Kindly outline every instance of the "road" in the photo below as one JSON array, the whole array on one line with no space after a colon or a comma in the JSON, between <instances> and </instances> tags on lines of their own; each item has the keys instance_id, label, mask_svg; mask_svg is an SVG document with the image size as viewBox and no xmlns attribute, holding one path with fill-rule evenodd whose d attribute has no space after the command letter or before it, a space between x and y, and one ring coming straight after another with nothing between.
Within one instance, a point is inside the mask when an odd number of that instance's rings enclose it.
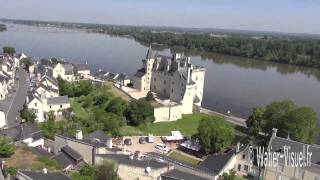
<instances>
[{"instance_id":1,"label":"road","mask_svg":"<svg viewBox=\"0 0 320 180\"><path fill-rule=\"evenodd\" d=\"M6 112L7 127L12 127L20 123L21 122L20 111L22 109L25 102L26 97L27 93L27 73L24 69L20 67L18 72L17 73L17 77L19 77L19 80L16 80L15 90L17 91L13 94L12 93L11 101L8 102L8 107L9 107Z\"/></svg>"},{"instance_id":2,"label":"road","mask_svg":"<svg viewBox=\"0 0 320 180\"><path fill-rule=\"evenodd\" d=\"M226 120L236 125L244 127L248 127L246 125L246 119L241 118L230 115L232 116L230 116L217 112L207 109L203 108L201 108L201 112L205 114L214 115L219 115L225 117Z\"/></svg>"}]
</instances>

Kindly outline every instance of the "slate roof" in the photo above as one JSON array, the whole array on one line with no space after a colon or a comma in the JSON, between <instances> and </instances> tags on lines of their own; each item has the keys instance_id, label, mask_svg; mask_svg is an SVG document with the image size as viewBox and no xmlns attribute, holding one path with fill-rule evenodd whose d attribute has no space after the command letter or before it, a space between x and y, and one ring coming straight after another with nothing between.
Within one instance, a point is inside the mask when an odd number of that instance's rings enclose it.
<instances>
[{"instance_id":1,"label":"slate roof","mask_svg":"<svg viewBox=\"0 0 320 180\"><path fill-rule=\"evenodd\" d=\"M42 77L40 82L50 81L52 83L57 86L58 86L58 82L54 77L53 79L52 74L50 77L50 75L46 73L43 77Z\"/></svg>"},{"instance_id":2,"label":"slate roof","mask_svg":"<svg viewBox=\"0 0 320 180\"><path fill-rule=\"evenodd\" d=\"M68 155L73 159L77 161L80 161L82 158L82 156L76 151L69 146L68 145L64 146L62 149L61 147L61 151Z\"/></svg>"},{"instance_id":3,"label":"slate roof","mask_svg":"<svg viewBox=\"0 0 320 180\"><path fill-rule=\"evenodd\" d=\"M56 97L53 97L47 98L47 101L48 105L54 105L67 104L69 100L68 101L68 96L60 96Z\"/></svg>"},{"instance_id":4,"label":"slate roof","mask_svg":"<svg viewBox=\"0 0 320 180\"><path fill-rule=\"evenodd\" d=\"M150 160L145 160L129 159L129 157L128 155L120 154L100 154L96 156L98 156L109 159L110 160L116 161L117 163L130 166L138 167L142 168L146 168L148 165L148 163L150 168L151 166L151 169L157 169L161 168L168 167L168 163L158 162L152 159Z\"/></svg>"},{"instance_id":5,"label":"slate roof","mask_svg":"<svg viewBox=\"0 0 320 180\"><path fill-rule=\"evenodd\" d=\"M311 144L307 144L292 140L291 139L283 138L275 136L276 137L271 137L269 145L270 144L271 146L273 151L279 151L284 149L284 146L289 146L290 148L290 152L303 152L303 146L309 145L309 152L312 152L311 164L312 163L318 166L318 170L320 173L320 145Z\"/></svg>"},{"instance_id":6,"label":"slate roof","mask_svg":"<svg viewBox=\"0 0 320 180\"><path fill-rule=\"evenodd\" d=\"M71 64L63 64L63 67L65 71L66 76L67 75L72 75L74 73L73 70L73 65Z\"/></svg>"},{"instance_id":7,"label":"slate roof","mask_svg":"<svg viewBox=\"0 0 320 180\"><path fill-rule=\"evenodd\" d=\"M75 68L77 71L90 70L89 66L86 64L77 64L76 63Z\"/></svg>"},{"instance_id":8,"label":"slate roof","mask_svg":"<svg viewBox=\"0 0 320 180\"><path fill-rule=\"evenodd\" d=\"M35 140L43 138L43 134L42 131L30 122L26 122L10 128L4 129L0 131L0 135L6 136L11 138L17 141L23 140L31 137Z\"/></svg>"},{"instance_id":9,"label":"slate roof","mask_svg":"<svg viewBox=\"0 0 320 180\"><path fill-rule=\"evenodd\" d=\"M113 139L107 136L106 135L102 130L97 130L83 137L84 140L93 141L99 140L99 142L106 143L108 140Z\"/></svg>"},{"instance_id":10,"label":"slate roof","mask_svg":"<svg viewBox=\"0 0 320 180\"><path fill-rule=\"evenodd\" d=\"M146 59L154 59L156 54L153 50L152 51L151 45L148 50L146 55Z\"/></svg>"},{"instance_id":11,"label":"slate roof","mask_svg":"<svg viewBox=\"0 0 320 180\"><path fill-rule=\"evenodd\" d=\"M220 172L225 166L233 156L240 152L244 151L248 146L243 145L243 146L240 147L239 152L236 152L236 148L233 148L225 151L224 153L214 154L209 155L206 159L199 164L201 167L205 167L206 168L210 171L215 174L219 174Z\"/></svg>"},{"instance_id":12,"label":"slate roof","mask_svg":"<svg viewBox=\"0 0 320 180\"><path fill-rule=\"evenodd\" d=\"M28 171L23 171L19 170L18 173L21 174L22 174L32 179L33 180L71 180L71 178L67 176L62 173L58 172L49 172L46 174L42 172Z\"/></svg>"},{"instance_id":13,"label":"slate roof","mask_svg":"<svg viewBox=\"0 0 320 180\"><path fill-rule=\"evenodd\" d=\"M146 74L145 69L143 68L139 69L135 74L135 76L140 78Z\"/></svg>"},{"instance_id":14,"label":"slate roof","mask_svg":"<svg viewBox=\"0 0 320 180\"><path fill-rule=\"evenodd\" d=\"M199 176L197 176L193 174L184 172L174 169L175 170L172 170L163 174L161 174L161 179L164 180L208 180L205 178L203 178Z\"/></svg>"},{"instance_id":15,"label":"slate roof","mask_svg":"<svg viewBox=\"0 0 320 180\"><path fill-rule=\"evenodd\" d=\"M83 139L76 139L75 137L66 135L56 135L62 138L66 138L73 141L89 145L95 147L105 147L107 146L106 143L109 138L101 130L97 130L83 137Z\"/></svg>"}]
</instances>

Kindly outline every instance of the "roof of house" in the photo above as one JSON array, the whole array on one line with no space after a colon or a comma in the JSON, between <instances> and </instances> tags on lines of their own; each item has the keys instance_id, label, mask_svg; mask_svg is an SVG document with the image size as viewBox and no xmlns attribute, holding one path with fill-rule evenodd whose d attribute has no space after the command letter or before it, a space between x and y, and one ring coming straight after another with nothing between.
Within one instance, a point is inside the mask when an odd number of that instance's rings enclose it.
<instances>
[{"instance_id":1,"label":"roof of house","mask_svg":"<svg viewBox=\"0 0 320 180\"><path fill-rule=\"evenodd\" d=\"M90 70L89 66L86 64L76 64L75 67L76 70L79 71Z\"/></svg>"},{"instance_id":2,"label":"roof of house","mask_svg":"<svg viewBox=\"0 0 320 180\"><path fill-rule=\"evenodd\" d=\"M163 174L161 174L161 179L166 180L206 180L208 179L198 176L197 176L193 174L184 172L174 169L174 170L169 171Z\"/></svg>"},{"instance_id":3,"label":"roof of house","mask_svg":"<svg viewBox=\"0 0 320 180\"><path fill-rule=\"evenodd\" d=\"M148 167L147 166L151 167L151 169L156 169L163 168L168 166L168 164L163 162L159 162L155 160L151 159L141 160L134 159L130 159L128 155L120 154L99 154L98 156L109 159L110 160L116 161L119 165L120 164L137 167L144 168Z\"/></svg>"},{"instance_id":4,"label":"roof of house","mask_svg":"<svg viewBox=\"0 0 320 180\"><path fill-rule=\"evenodd\" d=\"M24 171L20 170L19 169L18 174L24 175L34 180L71 180L71 178L67 176L60 172L49 172L45 174L46 173L41 172L29 171Z\"/></svg>"},{"instance_id":5,"label":"roof of house","mask_svg":"<svg viewBox=\"0 0 320 180\"><path fill-rule=\"evenodd\" d=\"M152 50L151 45L148 50L146 55L146 59L154 59L156 55L156 53Z\"/></svg>"},{"instance_id":6,"label":"roof of house","mask_svg":"<svg viewBox=\"0 0 320 180\"><path fill-rule=\"evenodd\" d=\"M241 152L248 146L246 146L242 145L237 153L236 148L229 149L222 153L214 154L209 155L206 159L199 164L201 166L206 168L210 171L215 174L219 174L220 172L234 155L235 155L239 152Z\"/></svg>"},{"instance_id":7,"label":"roof of house","mask_svg":"<svg viewBox=\"0 0 320 180\"><path fill-rule=\"evenodd\" d=\"M73 65L71 64L63 64L63 67L65 71L66 76L67 75L72 75L74 73L73 69Z\"/></svg>"},{"instance_id":8,"label":"roof of house","mask_svg":"<svg viewBox=\"0 0 320 180\"><path fill-rule=\"evenodd\" d=\"M50 81L51 83L57 86L58 86L58 82L54 77L53 79L52 75L50 75L46 73L44 74L46 75L43 75L40 82Z\"/></svg>"},{"instance_id":9,"label":"roof of house","mask_svg":"<svg viewBox=\"0 0 320 180\"><path fill-rule=\"evenodd\" d=\"M296 141L286 138L279 137L275 136L276 137L271 137L269 144L272 148L272 151L279 151L284 149L284 146L289 147L290 147L290 152L303 152L303 148L306 148L306 146L309 146L309 152L312 152L311 164L312 163L319 166L318 167L320 172L320 145L311 144L307 144Z\"/></svg>"},{"instance_id":10,"label":"roof of house","mask_svg":"<svg viewBox=\"0 0 320 180\"><path fill-rule=\"evenodd\" d=\"M85 136L81 139L76 139L75 137L66 135L57 135L57 136L62 138L66 138L73 141L89 145L95 147L105 147L107 146L106 143L110 138L106 136L104 132L100 130L97 130Z\"/></svg>"},{"instance_id":11,"label":"roof of house","mask_svg":"<svg viewBox=\"0 0 320 180\"><path fill-rule=\"evenodd\" d=\"M80 161L82 158L82 156L76 151L69 146L68 145L64 146L62 149L61 147L61 151L68 155L73 159L76 161Z\"/></svg>"},{"instance_id":12,"label":"roof of house","mask_svg":"<svg viewBox=\"0 0 320 180\"><path fill-rule=\"evenodd\" d=\"M11 138L17 141L23 140L31 137L35 140L43 138L43 134L42 130L41 130L30 122L26 122L10 128L4 129L0 131L0 135L6 136Z\"/></svg>"},{"instance_id":13,"label":"roof of house","mask_svg":"<svg viewBox=\"0 0 320 180\"><path fill-rule=\"evenodd\" d=\"M135 76L141 78L142 77L146 74L145 69L146 68L142 68L138 70L135 74Z\"/></svg>"},{"instance_id":14,"label":"roof of house","mask_svg":"<svg viewBox=\"0 0 320 180\"><path fill-rule=\"evenodd\" d=\"M47 104L50 105L55 105L59 104L57 105L63 104L67 104L69 100L68 97L69 96L59 96L57 97L53 97L47 98Z\"/></svg>"}]
</instances>

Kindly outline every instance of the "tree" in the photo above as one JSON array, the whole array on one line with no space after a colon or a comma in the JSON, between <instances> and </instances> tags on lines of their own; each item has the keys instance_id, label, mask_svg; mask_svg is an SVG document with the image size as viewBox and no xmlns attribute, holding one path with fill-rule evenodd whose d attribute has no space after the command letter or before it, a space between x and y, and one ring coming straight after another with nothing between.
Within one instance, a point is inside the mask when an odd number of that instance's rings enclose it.
<instances>
[{"instance_id":1,"label":"tree","mask_svg":"<svg viewBox=\"0 0 320 180\"><path fill-rule=\"evenodd\" d=\"M20 115L22 119L26 120L26 122L30 122L34 123L36 119L36 117L35 113L32 113L34 112L28 110L25 104L24 107L20 112Z\"/></svg>"},{"instance_id":2,"label":"tree","mask_svg":"<svg viewBox=\"0 0 320 180\"><path fill-rule=\"evenodd\" d=\"M290 134L290 138L298 140L307 143L312 143L316 142L318 132L319 132L317 125L317 116L315 112L310 108L306 107L300 107L295 109L289 113L286 120L288 129L288 134Z\"/></svg>"},{"instance_id":3,"label":"tree","mask_svg":"<svg viewBox=\"0 0 320 180\"><path fill-rule=\"evenodd\" d=\"M16 52L15 48L9 46L5 46L4 48L3 46L3 53L7 53L12 55L16 53Z\"/></svg>"},{"instance_id":4,"label":"tree","mask_svg":"<svg viewBox=\"0 0 320 180\"><path fill-rule=\"evenodd\" d=\"M117 166L115 163L107 160L102 161L104 162L99 163L101 164L95 166L96 176L95 180L118 180L120 179L117 174L118 167Z\"/></svg>"},{"instance_id":5,"label":"tree","mask_svg":"<svg viewBox=\"0 0 320 180\"><path fill-rule=\"evenodd\" d=\"M155 100L153 95L151 91L150 90L147 94L146 99L148 101L154 101Z\"/></svg>"},{"instance_id":6,"label":"tree","mask_svg":"<svg viewBox=\"0 0 320 180\"><path fill-rule=\"evenodd\" d=\"M31 58L28 57L26 58L21 59L20 63L24 65L26 70L28 71L26 72L29 72L29 68L33 63L31 59Z\"/></svg>"},{"instance_id":7,"label":"tree","mask_svg":"<svg viewBox=\"0 0 320 180\"><path fill-rule=\"evenodd\" d=\"M144 99L138 99L140 100L135 100L130 102L124 113L125 116L129 124L136 126L141 125L139 124L144 124L148 122L153 122L154 120L154 109L151 104L151 103L147 101Z\"/></svg>"},{"instance_id":8,"label":"tree","mask_svg":"<svg viewBox=\"0 0 320 180\"><path fill-rule=\"evenodd\" d=\"M15 150L15 146L12 141L12 140L6 137L1 136L0 139L0 157L7 158L14 154Z\"/></svg>"},{"instance_id":9,"label":"tree","mask_svg":"<svg viewBox=\"0 0 320 180\"><path fill-rule=\"evenodd\" d=\"M236 176L236 171L232 170L230 170L229 173L224 172L221 177L221 180L236 180L237 179Z\"/></svg>"},{"instance_id":10,"label":"tree","mask_svg":"<svg viewBox=\"0 0 320 180\"><path fill-rule=\"evenodd\" d=\"M230 146L233 141L234 137L234 128L230 124L226 122L224 118L219 116L209 116L211 117L206 117L201 120L198 126L198 132L196 136L199 140L202 147L205 153L214 153L223 151L226 148Z\"/></svg>"},{"instance_id":11,"label":"tree","mask_svg":"<svg viewBox=\"0 0 320 180\"><path fill-rule=\"evenodd\" d=\"M263 127L265 127L265 120L263 116L265 111L265 109L263 108L256 108L252 111L254 112L249 116L247 121L246 122L247 125L249 130L249 134L255 137L257 137L259 133L264 131Z\"/></svg>"},{"instance_id":12,"label":"tree","mask_svg":"<svg viewBox=\"0 0 320 180\"><path fill-rule=\"evenodd\" d=\"M315 112L311 108L307 107L299 107L291 101L282 101L278 102L274 102L264 108L255 108L251 115L249 117L247 121L247 125L249 129L250 134L256 137L261 132L265 133L265 134L270 136L273 127L278 129L277 135L281 137L286 137L289 135L292 139L303 142L308 143L316 143L316 136L317 138L319 128L317 126L317 116Z\"/></svg>"}]
</instances>

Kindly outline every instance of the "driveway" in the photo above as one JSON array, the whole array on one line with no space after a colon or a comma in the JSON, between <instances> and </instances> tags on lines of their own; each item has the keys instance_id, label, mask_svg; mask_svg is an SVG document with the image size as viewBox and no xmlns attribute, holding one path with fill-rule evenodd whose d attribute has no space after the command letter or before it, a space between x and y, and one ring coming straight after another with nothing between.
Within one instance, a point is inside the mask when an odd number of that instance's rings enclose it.
<instances>
[{"instance_id":1,"label":"driveway","mask_svg":"<svg viewBox=\"0 0 320 180\"><path fill-rule=\"evenodd\" d=\"M8 95L8 96L5 100L0 102L0 108L4 111L6 115L7 127L12 127L20 123L21 122L20 111L22 109L25 102L26 97L27 93L27 75L26 71L22 68L20 66L19 70L16 75L20 79L15 81L14 92Z\"/></svg>"}]
</instances>

